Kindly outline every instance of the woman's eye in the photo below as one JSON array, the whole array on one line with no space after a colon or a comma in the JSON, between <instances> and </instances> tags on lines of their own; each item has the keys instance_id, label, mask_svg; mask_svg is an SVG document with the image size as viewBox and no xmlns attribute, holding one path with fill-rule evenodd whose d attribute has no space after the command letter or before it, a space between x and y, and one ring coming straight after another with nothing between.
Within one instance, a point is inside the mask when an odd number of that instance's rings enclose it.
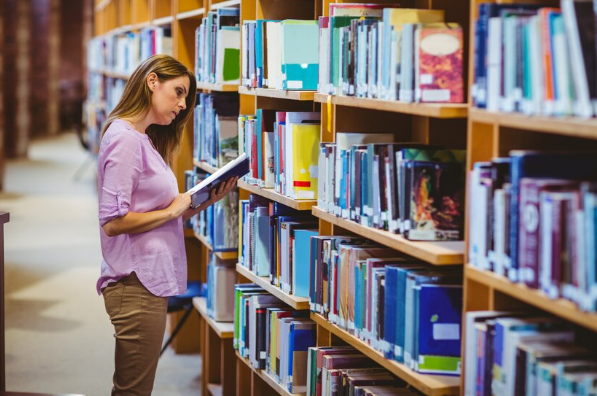
<instances>
[{"instance_id":1,"label":"woman's eye","mask_svg":"<svg viewBox=\"0 0 597 396\"><path fill-rule=\"evenodd\" d=\"M177 89L177 91L176 91L178 96L182 95L182 93L183 93L181 89Z\"/></svg>"}]
</instances>

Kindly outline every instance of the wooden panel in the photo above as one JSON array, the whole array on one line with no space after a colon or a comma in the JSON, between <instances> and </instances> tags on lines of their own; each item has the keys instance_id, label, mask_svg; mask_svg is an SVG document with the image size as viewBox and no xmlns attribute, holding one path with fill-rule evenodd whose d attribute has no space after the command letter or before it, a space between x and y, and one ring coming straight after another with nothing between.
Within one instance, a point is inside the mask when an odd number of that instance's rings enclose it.
<instances>
[{"instance_id":1,"label":"wooden panel","mask_svg":"<svg viewBox=\"0 0 597 396\"><path fill-rule=\"evenodd\" d=\"M131 20L132 24L137 24L150 21L150 9L149 0L132 0L131 10L132 16Z\"/></svg>"},{"instance_id":2,"label":"wooden panel","mask_svg":"<svg viewBox=\"0 0 597 396\"><path fill-rule=\"evenodd\" d=\"M281 203L294 209L301 210L311 210L311 208L317 204L317 200L296 200L278 193L274 189L270 189L260 188L256 186L251 185L243 181L239 180L238 183L239 188L243 189L251 193L256 194L277 202Z\"/></svg>"},{"instance_id":3,"label":"wooden panel","mask_svg":"<svg viewBox=\"0 0 597 396\"><path fill-rule=\"evenodd\" d=\"M207 312L206 299L203 297L194 297L193 300L193 305L217 337L223 339L232 339L234 335L234 322L218 322L214 320L209 316Z\"/></svg>"},{"instance_id":4,"label":"wooden panel","mask_svg":"<svg viewBox=\"0 0 597 396\"><path fill-rule=\"evenodd\" d=\"M232 339L223 339L221 342L221 364L222 394L224 396L233 396L236 392L235 382L236 378L236 357Z\"/></svg>"},{"instance_id":5,"label":"wooden panel","mask_svg":"<svg viewBox=\"0 0 597 396\"><path fill-rule=\"evenodd\" d=\"M337 95L339 96L332 96L332 102L338 105L389 112L393 112L439 118L466 118L468 111L468 104L432 104L410 103L403 102L347 96ZM317 94L317 101L327 100L327 95Z\"/></svg>"},{"instance_id":6,"label":"wooden panel","mask_svg":"<svg viewBox=\"0 0 597 396\"><path fill-rule=\"evenodd\" d=\"M0 391L6 391L5 354L5 287L4 254L4 225L9 222L10 218L9 213L3 212L0 215L0 360Z\"/></svg>"},{"instance_id":7,"label":"wooden panel","mask_svg":"<svg viewBox=\"0 0 597 396\"><path fill-rule=\"evenodd\" d=\"M482 161L487 161L491 158L494 151L494 127L490 124L480 123L469 121L469 129L467 145L467 167L470 171L473 167L474 163Z\"/></svg>"},{"instance_id":8,"label":"wooden panel","mask_svg":"<svg viewBox=\"0 0 597 396\"><path fill-rule=\"evenodd\" d=\"M197 335L200 327L199 315L193 311L178 334L172 341L170 345L176 354L191 353L196 353L200 351L200 340ZM168 328L167 333L171 334L184 315L184 311L173 312L168 314Z\"/></svg>"},{"instance_id":9,"label":"wooden panel","mask_svg":"<svg viewBox=\"0 0 597 396\"><path fill-rule=\"evenodd\" d=\"M252 386L252 381L253 373L251 369L247 366L241 358L238 357L235 359L236 363L236 383L235 381L236 389L236 396L252 396L251 390Z\"/></svg>"},{"instance_id":10,"label":"wooden panel","mask_svg":"<svg viewBox=\"0 0 597 396\"><path fill-rule=\"evenodd\" d=\"M315 5L314 0L294 0L290 1L286 0L257 0L257 19L264 19L280 20L291 19L296 19L311 20L315 19Z\"/></svg>"},{"instance_id":11,"label":"wooden panel","mask_svg":"<svg viewBox=\"0 0 597 396\"><path fill-rule=\"evenodd\" d=\"M268 292L293 308L297 310L304 310L309 309L309 298L299 297L284 292L278 287L272 285L267 277L260 277L251 272L251 271L240 264L236 264L236 271L246 278L260 286Z\"/></svg>"},{"instance_id":12,"label":"wooden panel","mask_svg":"<svg viewBox=\"0 0 597 396\"><path fill-rule=\"evenodd\" d=\"M511 150L517 149L540 150L597 150L597 140L589 139L589 140L562 135L539 133L539 132L520 130L502 126L499 129L497 153L501 156L507 156Z\"/></svg>"},{"instance_id":13,"label":"wooden panel","mask_svg":"<svg viewBox=\"0 0 597 396\"><path fill-rule=\"evenodd\" d=\"M203 8L204 7L203 0L175 0L178 1L178 8L177 12L180 13L187 12Z\"/></svg>"},{"instance_id":14,"label":"wooden panel","mask_svg":"<svg viewBox=\"0 0 597 396\"><path fill-rule=\"evenodd\" d=\"M154 0L155 2L155 9L153 18L156 19L163 18L168 16L172 16L172 0Z\"/></svg>"},{"instance_id":15,"label":"wooden panel","mask_svg":"<svg viewBox=\"0 0 597 396\"><path fill-rule=\"evenodd\" d=\"M408 127L403 127L403 125L410 125L410 116L397 113L375 112L365 109L342 106L336 106L334 121L334 132L352 132L375 133L393 133L396 135L402 135L407 141L410 137L410 131Z\"/></svg>"}]
</instances>

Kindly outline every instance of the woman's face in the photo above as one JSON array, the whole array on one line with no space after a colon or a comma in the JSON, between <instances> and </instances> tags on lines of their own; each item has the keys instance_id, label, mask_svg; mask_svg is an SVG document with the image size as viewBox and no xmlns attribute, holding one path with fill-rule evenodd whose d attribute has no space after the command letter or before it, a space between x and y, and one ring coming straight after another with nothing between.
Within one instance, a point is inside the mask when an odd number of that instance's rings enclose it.
<instances>
[{"instance_id":1,"label":"woman's face","mask_svg":"<svg viewBox=\"0 0 597 396\"><path fill-rule=\"evenodd\" d=\"M189 76L182 76L177 78L161 82L157 78L153 79L149 79L148 84L153 93L152 98L152 112L153 123L161 125L169 125L176 117L180 112L186 108L186 99L190 84Z\"/></svg>"}]
</instances>

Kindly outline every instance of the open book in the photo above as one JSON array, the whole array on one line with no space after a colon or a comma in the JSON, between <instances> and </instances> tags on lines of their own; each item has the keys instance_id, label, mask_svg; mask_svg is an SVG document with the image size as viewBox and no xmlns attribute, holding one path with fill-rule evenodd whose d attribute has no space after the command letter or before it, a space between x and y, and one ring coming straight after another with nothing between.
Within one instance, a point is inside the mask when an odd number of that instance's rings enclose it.
<instances>
[{"instance_id":1,"label":"open book","mask_svg":"<svg viewBox=\"0 0 597 396\"><path fill-rule=\"evenodd\" d=\"M236 176L241 177L248 173L250 169L250 161L246 154L247 153L242 153L239 157L230 162L207 178L186 192L191 194L191 207L195 208L199 206L210 198L211 190L216 187L221 183L226 181L230 178Z\"/></svg>"}]
</instances>

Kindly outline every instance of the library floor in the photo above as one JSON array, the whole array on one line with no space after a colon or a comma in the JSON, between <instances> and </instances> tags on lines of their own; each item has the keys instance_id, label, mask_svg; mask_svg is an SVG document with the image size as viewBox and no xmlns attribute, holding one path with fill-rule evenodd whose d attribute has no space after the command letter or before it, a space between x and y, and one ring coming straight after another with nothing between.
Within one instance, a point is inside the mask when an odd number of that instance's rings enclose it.
<instances>
[{"instance_id":1,"label":"library floor","mask_svg":"<svg viewBox=\"0 0 597 396\"><path fill-rule=\"evenodd\" d=\"M81 147L75 135L67 134L56 138L33 142L27 160L10 161L7 165L5 192L0 194L0 211L10 211L11 218L5 229L6 287L6 358L7 390L24 392L79 393L89 396L104 396L110 393L113 368L113 330L103 306L103 299L94 291L101 260L97 219L97 203L95 183L95 163L88 166L79 181L74 178L77 169L85 162L87 155ZM200 393L201 359L199 355L175 355L170 349L160 360L153 394L159 396L191 395Z\"/></svg>"}]
</instances>

